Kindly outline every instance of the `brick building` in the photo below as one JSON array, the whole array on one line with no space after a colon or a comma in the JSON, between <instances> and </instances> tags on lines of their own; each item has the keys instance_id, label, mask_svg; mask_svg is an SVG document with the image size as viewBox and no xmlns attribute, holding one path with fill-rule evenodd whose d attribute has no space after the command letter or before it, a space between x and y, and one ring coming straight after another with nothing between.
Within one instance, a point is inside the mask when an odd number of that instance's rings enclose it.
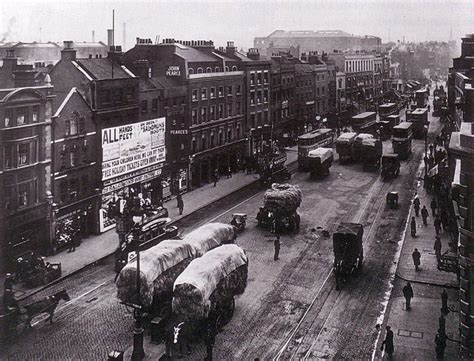
<instances>
[{"instance_id":1,"label":"brick building","mask_svg":"<svg viewBox=\"0 0 474 361\"><path fill-rule=\"evenodd\" d=\"M54 98L53 87L49 84L38 86L35 82L35 71L29 66L17 64L17 58L10 52L0 71L2 79L0 93L0 142L1 146L0 161L0 208L0 264L4 267L10 268L13 257L27 250L32 250L39 253L49 251L53 229L51 217L52 212L51 181L51 160L50 156L52 103Z\"/></svg>"}]
</instances>

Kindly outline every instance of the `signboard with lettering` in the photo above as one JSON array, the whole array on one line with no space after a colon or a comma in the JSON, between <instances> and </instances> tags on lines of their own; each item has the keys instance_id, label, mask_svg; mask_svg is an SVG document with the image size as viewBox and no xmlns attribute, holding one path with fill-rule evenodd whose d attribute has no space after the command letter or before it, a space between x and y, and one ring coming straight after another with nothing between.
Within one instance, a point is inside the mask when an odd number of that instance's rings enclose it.
<instances>
[{"instance_id":1,"label":"signboard with lettering","mask_svg":"<svg viewBox=\"0 0 474 361\"><path fill-rule=\"evenodd\" d=\"M116 127L103 129L101 134L103 155L102 160L102 181L117 177L165 161L165 117L155 119Z\"/></svg>"},{"instance_id":2,"label":"signboard with lettering","mask_svg":"<svg viewBox=\"0 0 474 361\"><path fill-rule=\"evenodd\" d=\"M170 135L187 135L188 133L188 129L171 129L170 131Z\"/></svg>"},{"instance_id":3,"label":"signboard with lettering","mask_svg":"<svg viewBox=\"0 0 474 361\"><path fill-rule=\"evenodd\" d=\"M181 76L181 73L180 68L181 67L177 66L170 65L166 71L166 76Z\"/></svg>"}]
</instances>

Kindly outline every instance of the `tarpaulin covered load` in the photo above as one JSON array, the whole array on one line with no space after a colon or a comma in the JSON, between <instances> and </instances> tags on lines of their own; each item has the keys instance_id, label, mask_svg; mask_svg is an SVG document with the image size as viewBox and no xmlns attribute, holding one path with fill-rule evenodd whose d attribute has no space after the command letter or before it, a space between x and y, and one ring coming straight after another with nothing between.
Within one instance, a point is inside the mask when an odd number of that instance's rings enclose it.
<instances>
[{"instance_id":1,"label":"tarpaulin covered load","mask_svg":"<svg viewBox=\"0 0 474 361\"><path fill-rule=\"evenodd\" d=\"M358 161L362 159L362 142L365 140L374 138L372 134L362 133L361 133L356 136L352 145L352 156L353 160Z\"/></svg>"},{"instance_id":2,"label":"tarpaulin covered load","mask_svg":"<svg viewBox=\"0 0 474 361\"><path fill-rule=\"evenodd\" d=\"M321 164L322 163L329 159L333 158L333 153L332 149L326 148L317 148L313 150L312 150L308 153L308 157L311 158L320 159Z\"/></svg>"},{"instance_id":3,"label":"tarpaulin covered load","mask_svg":"<svg viewBox=\"0 0 474 361\"><path fill-rule=\"evenodd\" d=\"M264 195L264 207L275 207L295 209L300 206L302 199L302 193L299 187L293 185L287 184L283 184L273 183L271 189L267 190Z\"/></svg>"},{"instance_id":4,"label":"tarpaulin covered load","mask_svg":"<svg viewBox=\"0 0 474 361\"><path fill-rule=\"evenodd\" d=\"M192 246L195 252L195 257L200 257L209 250L221 245L232 242L235 237L235 233L233 225L215 222L206 224L191 232L184 237L183 242L185 242Z\"/></svg>"},{"instance_id":5,"label":"tarpaulin covered load","mask_svg":"<svg viewBox=\"0 0 474 361\"><path fill-rule=\"evenodd\" d=\"M353 132L346 132L348 133L343 133L337 138L336 143L347 144L351 144L354 140L357 135L357 133Z\"/></svg>"},{"instance_id":6,"label":"tarpaulin covered load","mask_svg":"<svg viewBox=\"0 0 474 361\"><path fill-rule=\"evenodd\" d=\"M140 298L141 304L145 307L150 307L153 301L154 293L168 293L172 291L173 283L177 277L191 261L195 256L195 252L192 246L187 243L180 240L166 240L161 242L157 245L140 253ZM123 302L137 303L136 275L137 271L136 259L130 262L124 267L120 273L116 283L117 287L117 298ZM172 269L172 272L165 272Z\"/></svg>"},{"instance_id":7,"label":"tarpaulin covered load","mask_svg":"<svg viewBox=\"0 0 474 361\"><path fill-rule=\"evenodd\" d=\"M376 142L377 140L373 138L364 138L366 139L362 139L362 145L365 146L375 147L377 142Z\"/></svg>"},{"instance_id":8,"label":"tarpaulin covered load","mask_svg":"<svg viewBox=\"0 0 474 361\"><path fill-rule=\"evenodd\" d=\"M210 251L201 257L194 260L188 266L175 281L173 291L173 299L172 303L173 313L189 319L199 319L207 317L213 304L220 303L244 292L247 284L248 270L248 259L244 251L236 245L231 244L221 246Z\"/></svg>"}]
</instances>

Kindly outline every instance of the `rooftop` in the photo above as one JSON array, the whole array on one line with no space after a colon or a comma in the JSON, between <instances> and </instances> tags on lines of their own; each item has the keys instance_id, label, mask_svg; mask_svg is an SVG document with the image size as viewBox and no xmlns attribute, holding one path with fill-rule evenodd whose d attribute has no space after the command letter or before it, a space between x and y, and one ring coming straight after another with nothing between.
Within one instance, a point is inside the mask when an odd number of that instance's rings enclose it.
<instances>
[{"instance_id":1,"label":"rooftop","mask_svg":"<svg viewBox=\"0 0 474 361\"><path fill-rule=\"evenodd\" d=\"M116 78L133 78L133 74L124 67L112 62L111 59L105 58L86 58L84 59L76 59L76 63L94 79L96 80L100 80Z\"/></svg>"}]
</instances>

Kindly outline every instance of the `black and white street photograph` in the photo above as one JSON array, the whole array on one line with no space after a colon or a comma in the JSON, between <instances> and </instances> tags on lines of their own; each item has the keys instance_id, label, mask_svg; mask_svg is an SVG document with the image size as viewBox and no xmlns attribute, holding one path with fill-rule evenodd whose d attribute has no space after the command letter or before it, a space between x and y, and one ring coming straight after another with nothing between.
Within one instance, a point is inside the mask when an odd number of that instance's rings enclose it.
<instances>
[{"instance_id":1,"label":"black and white street photograph","mask_svg":"<svg viewBox=\"0 0 474 361\"><path fill-rule=\"evenodd\" d=\"M234 361L333 360L416 361L474 360L474 0L0 0L0 288L0 360L17 361Z\"/></svg>"}]
</instances>

